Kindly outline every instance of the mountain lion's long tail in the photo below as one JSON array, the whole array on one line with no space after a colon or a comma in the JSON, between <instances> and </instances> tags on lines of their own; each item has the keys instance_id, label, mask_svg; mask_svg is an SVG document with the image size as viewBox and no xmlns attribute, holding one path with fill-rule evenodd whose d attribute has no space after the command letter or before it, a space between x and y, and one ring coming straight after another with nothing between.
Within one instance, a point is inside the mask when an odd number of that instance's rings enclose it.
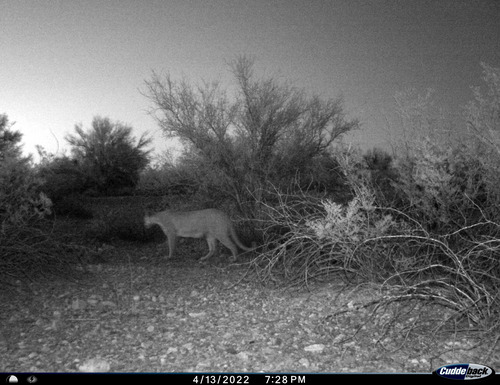
<instances>
[{"instance_id":1,"label":"mountain lion's long tail","mask_svg":"<svg viewBox=\"0 0 500 385\"><path fill-rule=\"evenodd\" d=\"M238 246L241 249L245 251L250 251L254 249L252 248L250 248L242 244L237 235L233 226L230 226L230 233L231 237L233 240Z\"/></svg>"}]
</instances>

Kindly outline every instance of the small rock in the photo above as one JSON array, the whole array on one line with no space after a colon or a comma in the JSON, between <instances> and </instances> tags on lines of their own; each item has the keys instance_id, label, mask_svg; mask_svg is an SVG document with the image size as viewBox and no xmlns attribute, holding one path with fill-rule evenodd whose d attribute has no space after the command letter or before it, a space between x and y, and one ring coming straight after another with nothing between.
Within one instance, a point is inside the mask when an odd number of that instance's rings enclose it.
<instances>
[{"instance_id":1,"label":"small rock","mask_svg":"<svg viewBox=\"0 0 500 385\"><path fill-rule=\"evenodd\" d=\"M85 309L86 305L86 302L79 299L76 299L72 301L72 305L71 306L73 310L81 310Z\"/></svg>"},{"instance_id":2,"label":"small rock","mask_svg":"<svg viewBox=\"0 0 500 385\"><path fill-rule=\"evenodd\" d=\"M153 346L153 343L154 345L153 341L144 341L146 342L141 342L140 346L142 346L140 347L146 350L149 349Z\"/></svg>"},{"instance_id":3,"label":"small rock","mask_svg":"<svg viewBox=\"0 0 500 385\"><path fill-rule=\"evenodd\" d=\"M305 351L312 352L321 352L324 350L325 346L322 344L311 344L313 345L306 346L304 349Z\"/></svg>"},{"instance_id":4,"label":"small rock","mask_svg":"<svg viewBox=\"0 0 500 385\"><path fill-rule=\"evenodd\" d=\"M207 361L202 361L197 363L195 372L196 371L199 372L203 372L207 371L208 367L209 369L211 365L210 361L206 360Z\"/></svg>"},{"instance_id":5,"label":"small rock","mask_svg":"<svg viewBox=\"0 0 500 385\"><path fill-rule=\"evenodd\" d=\"M205 316L206 313L204 312L201 312L197 313L188 313L190 317L195 318L197 318Z\"/></svg>"},{"instance_id":6,"label":"small rock","mask_svg":"<svg viewBox=\"0 0 500 385\"><path fill-rule=\"evenodd\" d=\"M174 354L178 352L178 349L175 347L169 347L167 350L167 355L170 354Z\"/></svg>"},{"instance_id":7,"label":"small rock","mask_svg":"<svg viewBox=\"0 0 500 385\"><path fill-rule=\"evenodd\" d=\"M77 367L80 372L108 372L110 369L110 365L107 361L100 359L91 359L86 361L81 365Z\"/></svg>"},{"instance_id":8,"label":"small rock","mask_svg":"<svg viewBox=\"0 0 500 385\"><path fill-rule=\"evenodd\" d=\"M333 342L333 344L337 343L344 339L345 337L346 336L342 333L340 333L340 334L336 336L332 342Z\"/></svg>"},{"instance_id":9,"label":"small rock","mask_svg":"<svg viewBox=\"0 0 500 385\"><path fill-rule=\"evenodd\" d=\"M246 352L241 352L236 355L236 358L237 356L240 360L244 361L248 361L249 359L249 354Z\"/></svg>"},{"instance_id":10,"label":"small rock","mask_svg":"<svg viewBox=\"0 0 500 385\"><path fill-rule=\"evenodd\" d=\"M269 347L265 347L262 349L262 353L266 355L271 355L275 354L275 350Z\"/></svg>"},{"instance_id":11,"label":"small rock","mask_svg":"<svg viewBox=\"0 0 500 385\"><path fill-rule=\"evenodd\" d=\"M193 348L193 343L187 343L183 345L182 346L182 347L189 351L191 351Z\"/></svg>"},{"instance_id":12,"label":"small rock","mask_svg":"<svg viewBox=\"0 0 500 385\"><path fill-rule=\"evenodd\" d=\"M303 367L308 368L309 368L310 364L309 360L306 358L301 358L299 361L299 365L300 363Z\"/></svg>"}]
</instances>

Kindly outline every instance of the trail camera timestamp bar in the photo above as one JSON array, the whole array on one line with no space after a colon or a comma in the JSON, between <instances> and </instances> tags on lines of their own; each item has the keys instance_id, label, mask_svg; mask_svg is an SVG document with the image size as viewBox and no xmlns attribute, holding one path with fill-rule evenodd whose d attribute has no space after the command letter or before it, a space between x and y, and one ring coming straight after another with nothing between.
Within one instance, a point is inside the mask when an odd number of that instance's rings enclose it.
<instances>
[{"instance_id":1,"label":"trail camera timestamp bar","mask_svg":"<svg viewBox=\"0 0 500 385\"><path fill-rule=\"evenodd\" d=\"M304 375L292 375L277 374L273 375L264 375L266 382L264 383L271 385L276 384L274 385L295 384L306 384L306 376Z\"/></svg>"},{"instance_id":2,"label":"trail camera timestamp bar","mask_svg":"<svg viewBox=\"0 0 500 385\"><path fill-rule=\"evenodd\" d=\"M242 374L200 374L193 377L193 384L199 385L208 384L206 385L216 384L227 385L250 384L248 385L259 383L259 384L274 385L301 384L306 384L306 375L290 374L252 374L248 375Z\"/></svg>"},{"instance_id":3,"label":"trail camera timestamp bar","mask_svg":"<svg viewBox=\"0 0 500 385\"><path fill-rule=\"evenodd\" d=\"M391 383L404 384L414 380L430 385L437 383L442 383L443 379L430 373L426 374L405 374L401 373L393 374L359 373L344 374L340 373L216 373L40 373L36 372L30 373L25 372L5 373L0 373L0 383L15 383L16 379L19 385L65 385L69 384L74 385L97 385L124 384L130 381L137 384L158 385L172 384L201 385L207 384L236 385L306 385L318 385L349 382L353 383L358 380L365 382L373 382L382 381ZM499 375L495 375L481 380L481 384L492 383L498 383Z\"/></svg>"}]
</instances>

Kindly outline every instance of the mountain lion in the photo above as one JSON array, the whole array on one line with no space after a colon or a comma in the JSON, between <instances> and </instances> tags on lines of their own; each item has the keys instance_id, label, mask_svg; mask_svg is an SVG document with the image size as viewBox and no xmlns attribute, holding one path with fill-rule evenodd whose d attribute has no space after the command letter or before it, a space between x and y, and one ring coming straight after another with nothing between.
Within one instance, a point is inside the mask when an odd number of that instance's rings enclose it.
<instances>
[{"instance_id":1,"label":"mountain lion","mask_svg":"<svg viewBox=\"0 0 500 385\"><path fill-rule=\"evenodd\" d=\"M236 260L238 252L237 246L246 251L253 249L244 246L238 238L230 219L224 212L216 209L206 209L197 211L173 211L167 210L150 215L145 215L144 219L144 223L147 228L155 224L158 224L167 237L169 248L169 254L168 259L172 258L175 249L177 237L200 238L205 238L209 248L209 253L199 260L204 261L214 254L218 240L230 250L232 254L232 261Z\"/></svg>"}]
</instances>

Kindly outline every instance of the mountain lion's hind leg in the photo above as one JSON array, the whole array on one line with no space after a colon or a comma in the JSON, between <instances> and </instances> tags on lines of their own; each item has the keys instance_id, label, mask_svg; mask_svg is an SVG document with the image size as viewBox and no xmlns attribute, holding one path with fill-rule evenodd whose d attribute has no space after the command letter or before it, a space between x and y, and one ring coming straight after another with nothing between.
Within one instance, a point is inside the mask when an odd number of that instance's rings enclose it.
<instances>
[{"instance_id":1,"label":"mountain lion's hind leg","mask_svg":"<svg viewBox=\"0 0 500 385\"><path fill-rule=\"evenodd\" d=\"M204 261L211 257L215 252L217 239L213 237L207 236L206 239L209 248L209 252L205 256L200 259L200 262Z\"/></svg>"},{"instance_id":2,"label":"mountain lion's hind leg","mask_svg":"<svg viewBox=\"0 0 500 385\"><path fill-rule=\"evenodd\" d=\"M176 235L174 234L168 234L167 232L167 240L169 249L169 253L167 259L171 259L172 258L176 247L177 239Z\"/></svg>"},{"instance_id":3,"label":"mountain lion's hind leg","mask_svg":"<svg viewBox=\"0 0 500 385\"><path fill-rule=\"evenodd\" d=\"M230 250L232 255L231 257L231 261L236 261L238 253L238 250L236 246L229 237L230 236L227 236L220 239L220 242Z\"/></svg>"}]
</instances>

